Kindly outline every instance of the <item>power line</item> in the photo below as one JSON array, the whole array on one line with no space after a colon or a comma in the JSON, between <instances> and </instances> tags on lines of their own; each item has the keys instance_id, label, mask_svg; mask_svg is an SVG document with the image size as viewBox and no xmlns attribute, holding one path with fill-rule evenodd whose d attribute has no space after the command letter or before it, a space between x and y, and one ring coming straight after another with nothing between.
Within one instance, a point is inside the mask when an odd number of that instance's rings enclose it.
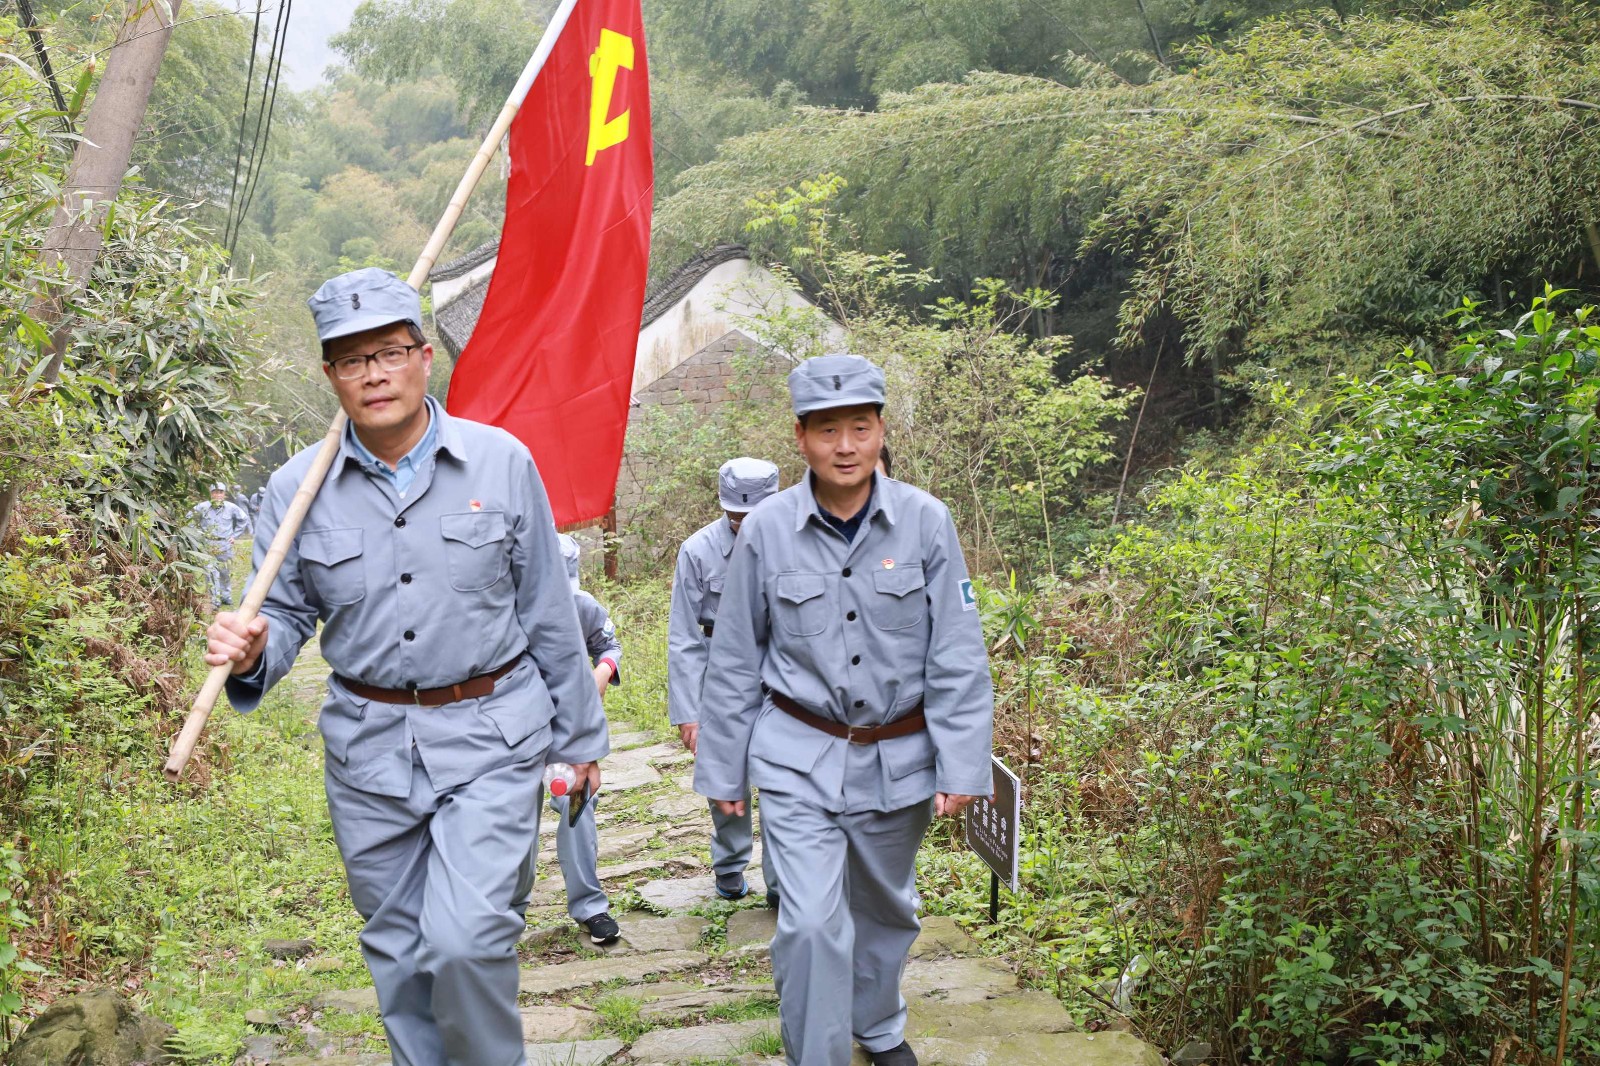
<instances>
[{"instance_id":1,"label":"power line","mask_svg":"<svg viewBox=\"0 0 1600 1066\"><path fill-rule=\"evenodd\" d=\"M292 0L285 0L279 7L272 40L266 64L266 70L244 185L244 191L236 212L230 197L231 226L225 230L225 239L230 255L234 252L259 182L266 156L266 151L287 42L287 25L292 12Z\"/></svg>"},{"instance_id":2,"label":"power line","mask_svg":"<svg viewBox=\"0 0 1600 1066\"><path fill-rule=\"evenodd\" d=\"M43 33L39 28L29 0L17 0L17 6L24 26L34 48L58 110L62 112L62 120L65 128L69 133L72 129L71 119L66 114L68 108L51 63Z\"/></svg>"},{"instance_id":3,"label":"power line","mask_svg":"<svg viewBox=\"0 0 1600 1066\"><path fill-rule=\"evenodd\" d=\"M253 88L254 70L258 44L262 9L262 5L258 0L257 4L252 37L244 100L240 116L236 150L236 155L228 201L228 219L230 224L235 200L238 189L244 143L245 129L247 121L251 94ZM225 226L225 240L227 235Z\"/></svg>"}]
</instances>

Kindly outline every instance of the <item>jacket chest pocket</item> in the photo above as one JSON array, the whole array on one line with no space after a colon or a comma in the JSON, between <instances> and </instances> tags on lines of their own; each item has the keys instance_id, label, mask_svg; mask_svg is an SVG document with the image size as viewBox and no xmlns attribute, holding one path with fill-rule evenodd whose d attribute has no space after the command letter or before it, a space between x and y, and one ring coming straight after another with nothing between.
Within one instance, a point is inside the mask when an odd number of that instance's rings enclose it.
<instances>
[{"instance_id":1,"label":"jacket chest pocket","mask_svg":"<svg viewBox=\"0 0 1600 1066\"><path fill-rule=\"evenodd\" d=\"M365 598L366 587L363 560L363 530L358 528L302 530L299 546L301 574L324 604L336 606L353 604Z\"/></svg>"},{"instance_id":2,"label":"jacket chest pocket","mask_svg":"<svg viewBox=\"0 0 1600 1066\"><path fill-rule=\"evenodd\" d=\"M796 636L816 636L827 628L828 614L825 577L821 574L778 574L776 585L778 603L776 612L781 627L786 633Z\"/></svg>"},{"instance_id":3,"label":"jacket chest pocket","mask_svg":"<svg viewBox=\"0 0 1600 1066\"><path fill-rule=\"evenodd\" d=\"M705 625L714 624L720 608L720 601L725 582L725 575L719 575L707 581L706 590L702 599L700 624Z\"/></svg>"},{"instance_id":4,"label":"jacket chest pocket","mask_svg":"<svg viewBox=\"0 0 1600 1066\"><path fill-rule=\"evenodd\" d=\"M496 510L443 515L440 519L441 535L445 542L445 553L451 587L457 591L467 592L483 590L495 584L505 577L509 568L509 558L504 546L506 527L504 513Z\"/></svg>"},{"instance_id":5,"label":"jacket chest pocket","mask_svg":"<svg viewBox=\"0 0 1600 1066\"><path fill-rule=\"evenodd\" d=\"M873 573L874 594L870 598L869 613L874 625L882 630L896 630L911 627L926 617L928 605L925 590L925 575L921 565L903 565L893 570L878 570Z\"/></svg>"}]
</instances>

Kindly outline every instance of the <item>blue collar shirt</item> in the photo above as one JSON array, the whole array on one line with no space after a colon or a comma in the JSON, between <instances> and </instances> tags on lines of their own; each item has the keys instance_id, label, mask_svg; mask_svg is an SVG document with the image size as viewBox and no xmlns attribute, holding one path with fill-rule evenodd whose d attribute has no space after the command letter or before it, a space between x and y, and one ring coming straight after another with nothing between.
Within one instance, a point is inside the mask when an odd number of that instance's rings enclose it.
<instances>
[{"instance_id":1,"label":"blue collar shirt","mask_svg":"<svg viewBox=\"0 0 1600 1066\"><path fill-rule=\"evenodd\" d=\"M368 472L384 477L395 489L398 496L403 499L412 485L421 464L432 459L438 445L438 419L433 413L438 404L431 396L425 400L430 416L426 432L413 448L392 468L377 458L359 439L352 424L346 424L344 446Z\"/></svg>"}]
</instances>

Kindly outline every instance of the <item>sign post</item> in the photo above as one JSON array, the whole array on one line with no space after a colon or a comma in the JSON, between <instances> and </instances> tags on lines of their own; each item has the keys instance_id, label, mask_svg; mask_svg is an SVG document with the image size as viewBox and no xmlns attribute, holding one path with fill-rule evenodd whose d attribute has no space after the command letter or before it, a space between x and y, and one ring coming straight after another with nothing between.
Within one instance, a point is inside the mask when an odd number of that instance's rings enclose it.
<instances>
[{"instance_id":1,"label":"sign post","mask_svg":"<svg viewBox=\"0 0 1600 1066\"><path fill-rule=\"evenodd\" d=\"M1021 781L997 758L992 758L993 777L992 798L979 798L967 808L965 826L967 844L991 869L990 916L992 924L998 922L999 887L1003 878L1011 892L1019 891L1021 796Z\"/></svg>"}]
</instances>

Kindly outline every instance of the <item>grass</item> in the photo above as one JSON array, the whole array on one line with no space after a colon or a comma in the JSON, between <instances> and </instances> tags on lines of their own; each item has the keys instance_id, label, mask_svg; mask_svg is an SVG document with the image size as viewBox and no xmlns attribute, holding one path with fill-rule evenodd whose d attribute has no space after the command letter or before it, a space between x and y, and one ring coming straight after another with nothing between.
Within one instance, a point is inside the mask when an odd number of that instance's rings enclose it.
<instances>
[{"instance_id":1,"label":"grass","mask_svg":"<svg viewBox=\"0 0 1600 1066\"><path fill-rule=\"evenodd\" d=\"M722 1022L735 1022L778 1017L779 1006L775 991L771 996L753 996L747 999L712 1006L705 1011L705 1019Z\"/></svg>"},{"instance_id":2,"label":"grass","mask_svg":"<svg viewBox=\"0 0 1600 1066\"><path fill-rule=\"evenodd\" d=\"M784 1048L781 1036L777 1030L764 1030L755 1034L747 1040L741 1048L742 1051L759 1055L776 1056L783 1054Z\"/></svg>"},{"instance_id":3,"label":"grass","mask_svg":"<svg viewBox=\"0 0 1600 1066\"><path fill-rule=\"evenodd\" d=\"M619 992L604 997L596 1005L596 1012L600 1017L603 1031L625 1042L630 1044L652 1028L651 1023L641 1018L642 1000Z\"/></svg>"}]
</instances>

